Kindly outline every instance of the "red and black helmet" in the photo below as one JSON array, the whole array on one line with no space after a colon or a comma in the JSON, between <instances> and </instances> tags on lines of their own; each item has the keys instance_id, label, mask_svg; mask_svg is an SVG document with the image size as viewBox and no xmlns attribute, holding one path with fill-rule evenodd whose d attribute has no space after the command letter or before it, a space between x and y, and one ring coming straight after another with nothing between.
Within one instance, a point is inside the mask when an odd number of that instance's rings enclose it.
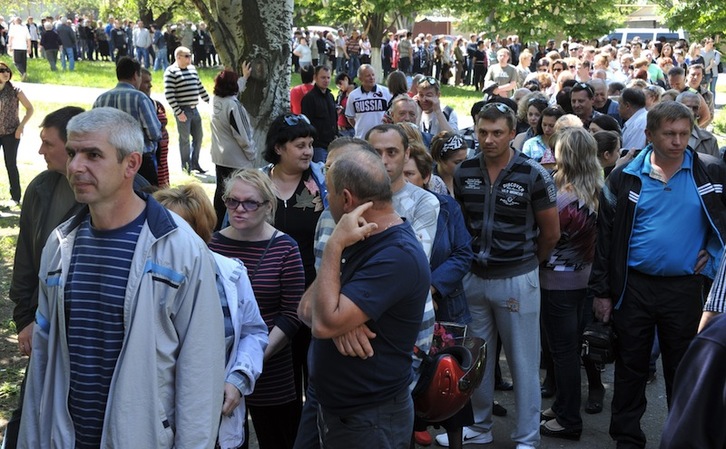
<instances>
[{"instance_id":1,"label":"red and black helmet","mask_svg":"<svg viewBox=\"0 0 726 449\"><path fill-rule=\"evenodd\" d=\"M461 344L446 348L432 356L425 356L420 369L420 378L412 393L417 416L430 422L438 422L443 421L451 417L464 407L474 391L479 385L483 379L486 357L486 344L482 338L467 336Z\"/></svg>"}]
</instances>

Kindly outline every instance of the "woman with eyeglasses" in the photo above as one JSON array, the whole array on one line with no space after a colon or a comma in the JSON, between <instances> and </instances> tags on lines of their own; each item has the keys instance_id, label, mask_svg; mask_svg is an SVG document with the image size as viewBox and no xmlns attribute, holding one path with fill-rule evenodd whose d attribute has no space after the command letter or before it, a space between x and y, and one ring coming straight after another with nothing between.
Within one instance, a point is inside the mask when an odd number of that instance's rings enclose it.
<instances>
[{"instance_id":1,"label":"woman with eyeglasses","mask_svg":"<svg viewBox=\"0 0 726 449\"><path fill-rule=\"evenodd\" d=\"M517 112L518 122L527 124L527 130L516 135L512 142L512 146L519 151L521 151L525 142L530 139L536 136L537 125L543 110L548 107L548 102L546 97L539 92L532 92L521 99L518 105Z\"/></svg>"},{"instance_id":2,"label":"woman with eyeglasses","mask_svg":"<svg viewBox=\"0 0 726 449\"><path fill-rule=\"evenodd\" d=\"M549 258L540 267L541 302L541 317L547 341L552 352L556 389L555 400L552 407L542 412L543 422L540 427L540 435L579 441L583 425L580 413L581 398L580 349L581 321L588 291L587 286L595 251L597 213L599 194L604 182L601 167L597 157L597 142L585 128L566 128L557 133L555 139L556 169L554 179L557 190L557 205L561 232L561 236ZM600 383L599 398L601 404L604 391Z\"/></svg>"},{"instance_id":3,"label":"woman with eyeglasses","mask_svg":"<svg viewBox=\"0 0 726 449\"><path fill-rule=\"evenodd\" d=\"M241 262L212 252L217 268L217 288L219 293L224 320L226 359L225 357L226 374L224 388L224 401L221 408L221 419L218 436L218 444L220 448L238 448L246 436L244 421L246 415L245 396L251 394L262 371L264 352L268 342L268 328L261 316L248 276L250 272ZM216 220L216 214L204 188L199 184L194 183L156 191L153 196L163 206L179 215L188 223L201 239L208 243L212 235Z\"/></svg>"},{"instance_id":4,"label":"woman with eyeglasses","mask_svg":"<svg viewBox=\"0 0 726 449\"><path fill-rule=\"evenodd\" d=\"M10 82L13 74L9 66L5 62L0 62L0 145L2 149L9 180L11 200L19 207L21 198L21 188L19 174L17 166L17 152L20 140L24 130L24 126L28 123L33 113L33 106L21 89L15 86ZM25 112L21 120L19 113L19 104L23 105Z\"/></svg>"},{"instance_id":5,"label":"woman with eyeglasses","mask_svg":"<svg viewBox=\"0 0 726 449\"><path fill-rule=\"evenodd\" d=\"M269 343L264 352L263 370L253 392L246 400L257 438L261 449L288 449L293 446L301 413L301 406L296 393L291 341L301 324L297 316L297 307L305 287L305 276L298 245L292 237L273 226L278 200L272 180L259 170L249 168L234 172L225 183L224 202L229 212L229 225L212 236L208 248L221 255L241 260L245 265L261 315L267 326Z\"/></svg>"}]
</instances>

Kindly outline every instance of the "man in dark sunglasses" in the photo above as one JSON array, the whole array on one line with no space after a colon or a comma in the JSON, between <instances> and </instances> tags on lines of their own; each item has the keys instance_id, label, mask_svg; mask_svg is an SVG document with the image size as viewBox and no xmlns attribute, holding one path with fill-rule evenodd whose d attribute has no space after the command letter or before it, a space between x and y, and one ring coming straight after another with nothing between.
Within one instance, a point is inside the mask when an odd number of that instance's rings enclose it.
<instances>
[{"instance_id":1,"label":"man in dark sunglasses","mask_svg":"<svg viewBox=\"0 0 726 449\"><path fill-rule=\"evenodd\" d=\"M165 70L164 76L165 96L174 113L179 133L179 149L181 156L182 169L189 173L194 170L200 173L206 173L199 164L199 158L203 136L202 120L197 108L200 96L204 102L209 103L209 97L191 60L192 53L189 48L180 45L174 52L176 62Z\"/></svg>"}]
</instances>

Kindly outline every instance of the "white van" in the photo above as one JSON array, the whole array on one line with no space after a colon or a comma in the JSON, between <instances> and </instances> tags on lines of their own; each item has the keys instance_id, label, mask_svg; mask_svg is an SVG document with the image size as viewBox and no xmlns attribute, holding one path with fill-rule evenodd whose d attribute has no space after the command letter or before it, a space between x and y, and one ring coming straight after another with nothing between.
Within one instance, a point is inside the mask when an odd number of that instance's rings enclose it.
<instances>
[{"instance_id":1,"label":"white van","mask_svg":"<svg viewBox=\"0 0 726 449\"><path fill-rule=\"evenodd\" d=\"M642 42L652 41L664 37L667 42L674 42L680 39L689 40L689 34L681 28L677 30L671 30L667 28L618 28L609 34L601 37L599 41L603 44L608 44L614 39L618 39L618 46L631 41L637 36Z\"/></svg>"}]
</instances>

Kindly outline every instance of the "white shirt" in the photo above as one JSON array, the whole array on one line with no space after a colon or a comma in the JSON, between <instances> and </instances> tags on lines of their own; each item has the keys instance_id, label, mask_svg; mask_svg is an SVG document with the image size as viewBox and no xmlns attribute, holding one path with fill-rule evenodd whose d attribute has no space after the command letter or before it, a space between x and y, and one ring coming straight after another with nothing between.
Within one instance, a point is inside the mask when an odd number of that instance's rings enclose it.
<instances>
[{"instance_id":1,"label":"white shirt","mask_svg":"<svg viewBox=\"0 0 726 449\"><path fill-rule=\"evenodd\" d=\"M8 33L8 47L14 50L28 50L28 42L30 39L30 33L25 25L11 24Z\"/></svg>"},{"instance_id":2,"label":"white shirt","mask_svg":"<svg viewBox=\"0 0 726 449\"><path fill-rule=\"evenodd\" d=\"M625 123L623 127L623 148L630 149L641 149L645 147L646 143L646 139L645 132L647 120L647 109L643 108L634 113Z\"/></svg>"},{"instance_id":3,"label":"white shirt","mask_svg":"<svg viewBox=\"0 0 726 449\"><path fill-rule=\"evenodd\" d=\"M430 114L422 111L419 126L422 131L435 135L442 131L440 124L438 122L437 114ZM459 131L458 124L458 117L453 107L447 121L455 133ZM442 111L446 108L442 107Z\"/></svg>"},{"instance_id":4,"label":"white shirt","mask_svg":"<svg viewBox=\"0 0 726 449\"><path fill-rule=\"evenodd\" d=\"M355 137L364 138L366 133L375 126L381 124L384 115L388 108L388 103L392 97L387 87L376 85L372 91L364 92L361 87L356 88L348 97L345 113L346 117L355 118Z\"/></svg>"}]
</instances>

